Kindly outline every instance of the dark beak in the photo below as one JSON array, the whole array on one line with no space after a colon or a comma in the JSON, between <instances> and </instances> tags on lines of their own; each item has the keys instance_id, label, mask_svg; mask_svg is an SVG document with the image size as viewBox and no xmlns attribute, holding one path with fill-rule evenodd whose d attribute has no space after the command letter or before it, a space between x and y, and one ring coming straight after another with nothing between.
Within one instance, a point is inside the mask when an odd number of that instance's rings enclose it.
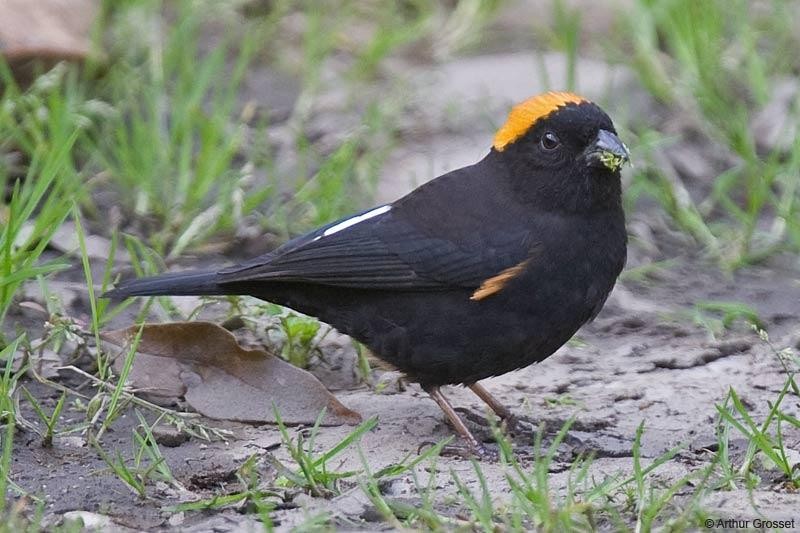
<instances>
[{"instance_id":1,"label":"dark beak","mask_svg":"<svg viewBox=\"0 0 800 533\"><path fill-rule=\"evenodd\" d=\"M600 130L594 140L589 146L585 152L588 166L607 169L613 172L619 170L625 163L630 161L630 152L621 140L615 134L605 130Z\"/></svg>"}]
</instances>

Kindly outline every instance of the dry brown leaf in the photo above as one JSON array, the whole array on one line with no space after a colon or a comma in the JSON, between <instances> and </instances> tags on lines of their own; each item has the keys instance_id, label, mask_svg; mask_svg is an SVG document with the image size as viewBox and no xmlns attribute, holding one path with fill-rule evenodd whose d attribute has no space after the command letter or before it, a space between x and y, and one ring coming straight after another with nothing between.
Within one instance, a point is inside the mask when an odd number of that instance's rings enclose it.
<instances>
[{"instance_id":1,"label":"dry brown leaf","mask_svg":"<svg viewBox=\"0 0 800 533\"><path fill-rule=\"evenodd\" d=\"M99 0L0 0L0 53L13 63L35 59L55 60L68 59L82 59L90 52L91 46L90 34L92 25L98 12Z\"/></svg>"},{"instance_id":2,"label":"dry brown leaf","mask_svg":"<svg viewBox=\"0 0 800 533\"><path fill-rule=\"evenodd\" d=\"M200 413L211 418L260 423L275 423L272 405L277 407L284 422L288 424L312 424L322 409L326 409L324 425L355 424L361 421L360 415L341 404L313 375L259 349L246 349L240 346L233 335L222 327L210 322L176 322L144 325L136 357L129 379L135 388L165 396L184 396L189 404ZM129 346L139 329L136 325L126 329L102 333L103 339L117 346ZM126 355L124 350L116 359L115 365L121 365Z\"/></svg>"}]
</instances>

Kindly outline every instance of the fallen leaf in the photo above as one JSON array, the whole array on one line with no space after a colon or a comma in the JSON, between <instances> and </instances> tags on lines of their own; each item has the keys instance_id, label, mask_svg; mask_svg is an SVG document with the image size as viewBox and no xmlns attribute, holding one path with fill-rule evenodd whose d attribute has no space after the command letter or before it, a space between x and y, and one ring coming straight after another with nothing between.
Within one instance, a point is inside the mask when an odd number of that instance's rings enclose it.
<instances>
[{"instance_id":1,"label":"fallen leaf","mask_svg":"<svg viewBox=\"0 0 800 533\"><path fill-rule=\"evenodd\" d=\"M184 396L187 390L182 378L184 371L180 360L151 355L143 352L144 347L140 344L138 352L128 376L128 380L140 395L144 396L149 400L160 405L174 405L176 399ZM114 367L117 372L121 372L127 353L127 347L132 337L121 342L125 343L126 349L114 359ZM105 332L102 337L113 344L121 345L105 337Z\"/></svg>"},{"instance_id":2,"label":"fallen leaf","mask_svg":"<svg viewBox=\"0 0 800 533\"><path fill-rule=\"evenodd\" d=\"M361 421L360 415L341 404L313 375L259 349L246 349L240 346L233 335L222 327L210 322L177 322L162 324L149 324L144 326L129 380L135 388L160 395L177 397L182 395L193 408L206 417L256 423L274 423L273 403L277 408L283 421L288 424L309 424L314 422L321 411L326 408L323 425L356 424ZM137 334L140 327L134 326L126 329L101 333L103 340L120 347L128 347ZM118 370L124 362L126 349L114 361Z\"/></svg>"},{"instance_id":3,"label":"fallen leaf","mask_svg":"<svg viewBox=\"0 0 800 533\"><path fill-rule=\"evenodd\" d=\"M50 315L46 308L39 303L35 301L22 301L17 305L21 308L26 308L41 314L46 317Z\"/></svg>"},{"instance_id":4,"label":"fallen leaf","mask_svg":"<svg viewBox=\"0 0 800 533\"><path fill-rule=\"evenodd\" d=\"M91 29L98 12L99 0L1 0L0 8L0 53L13 64L34 59L55 60L71 60L84 58L91 50Z\"/></svg>"}]
</instances>

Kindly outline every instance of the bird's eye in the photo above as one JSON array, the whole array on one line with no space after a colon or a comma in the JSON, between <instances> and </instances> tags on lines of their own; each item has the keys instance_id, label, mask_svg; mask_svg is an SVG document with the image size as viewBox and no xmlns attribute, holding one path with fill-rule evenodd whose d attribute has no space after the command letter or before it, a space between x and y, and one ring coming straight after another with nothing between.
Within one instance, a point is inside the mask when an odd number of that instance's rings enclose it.
<instances>
[{"instance_id":1,"label":"bird's eye","mask_svg":"<svg viewBox=\"0 0 800 533\"><path fill-rule=\"evenodd\" d=\"M540 143L542 148L549 151L553 150L560 145L560 141L557 135L552 132L546 132L541 138Z\"/></svg>"}]
</instances>

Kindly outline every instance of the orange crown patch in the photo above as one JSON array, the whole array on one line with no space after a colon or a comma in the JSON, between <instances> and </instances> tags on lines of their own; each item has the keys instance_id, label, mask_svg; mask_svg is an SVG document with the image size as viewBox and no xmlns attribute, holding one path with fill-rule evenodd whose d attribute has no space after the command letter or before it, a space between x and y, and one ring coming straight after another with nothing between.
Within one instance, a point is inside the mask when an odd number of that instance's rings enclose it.
<instances>
[{"instance_id":1,"label":"orange crown patch","mask_svg":"<svg viewBox=\"0 0 800 533\"><path fill-rule=\"evenodd\" d=\"M521 103L514 106L510 112L506 122L495 134L493 145L496 150L501 151L508 145L523 135L539 120L549 115L558 109L571 103L578 104L588 101L583 98L570 92L547 92L528 99Z\"/></svg>"}]
</instances>

